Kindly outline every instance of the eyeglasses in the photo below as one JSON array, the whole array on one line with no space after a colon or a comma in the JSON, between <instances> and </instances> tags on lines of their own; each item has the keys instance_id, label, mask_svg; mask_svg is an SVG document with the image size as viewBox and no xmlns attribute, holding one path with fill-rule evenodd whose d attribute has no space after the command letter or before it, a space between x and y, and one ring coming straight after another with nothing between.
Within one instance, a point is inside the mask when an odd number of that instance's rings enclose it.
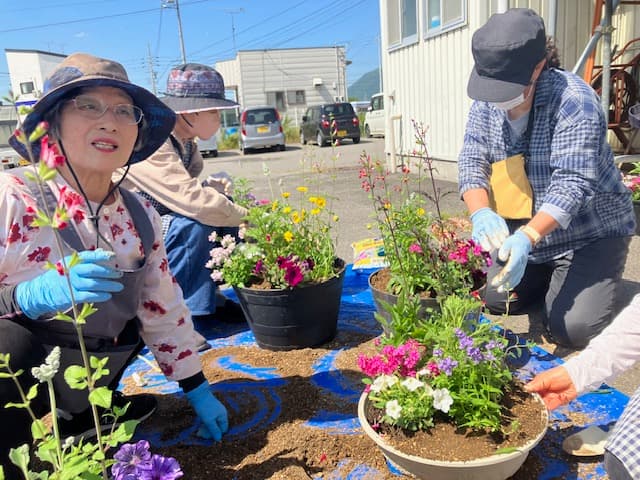
<instances>
[{"instance_id":1,"label":"eyeglasses","mask_svg":"<svg viewBox=\"0 0 640 480\"><path fill-rule=\"evenodd\" d=\"M143 117L143 110L136 106L129 104L106 105L96 98L86 95L79 95L71 100L76 110L82 116L86 118L96 120L100 118L110 109L111 109L117 122L121 124L132 125L139 124Z\"/></svg>"}]
</instances>

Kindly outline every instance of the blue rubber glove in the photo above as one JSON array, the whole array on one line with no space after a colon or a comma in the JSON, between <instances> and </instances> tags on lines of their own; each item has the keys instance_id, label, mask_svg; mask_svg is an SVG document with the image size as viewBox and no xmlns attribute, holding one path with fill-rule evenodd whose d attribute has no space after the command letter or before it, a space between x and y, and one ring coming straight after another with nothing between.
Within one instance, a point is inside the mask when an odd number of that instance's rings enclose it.
<instances>
[{"instance_id":1,"label":"blue rubber glove","mask_svg":"<svg viewBox=\"0 0 640 480\"><path fill-rule=\"evenodd\" d=\"M92 251L83 251L78 254L81 261L69 268L70 280L73 291L74 298L77 303L95 303L109 300L112 293L122 291L123 285L116 280L122 277L122 272L105 264L116 254L100 249ZM15 300L24 314L31 319L37 319L44 314L59 311L64 311L71 307L71 298L66 276L59 273L55 268L30 280L18 284L15 291ZM65 257L65 263L69 266L72 256Z\"/></svg>"},{"instance_id":2,"label":"blue rubber glove","mask_svg":"<svg viewBox=\"0 0 640 480\"><path fill-rule=\"evenodd\" d=\"M203 424L198 431L197 435L208 440L212 438L216 441L220 441L223 434L227 432L228 428L228 415L225 407L211 392L209 383L205 381L194 389L185 394Z\"/></svg>"},{"instance_id":3,"label":"blue rubber glove","mask_svg":"<svg viewBox=\"0 0 640 480\"><path fill-rule=\"evenodd\" d=\"M470 217L472 224L472 238L487 252L500 248L502 244L509 235L509 231L505 220L488 207L484 207L475 211Z\"/></svg>"},{"instance_id":4,"label":"blue rubber glove","mask_svg":"<svg viewBox=\"0 0 640 480\"><path fill-rule=\"evenodd\" d=\"M490 284L494 287L498 287L497 291L501 293L508 289L512 289L519 284L524 274L527 265L528 257L532 247L529 237L521 231L518 231L506 239L500 248L498 254L498 259L507 263L504 267L494 278Z\"/></svg>"}]
</instances>

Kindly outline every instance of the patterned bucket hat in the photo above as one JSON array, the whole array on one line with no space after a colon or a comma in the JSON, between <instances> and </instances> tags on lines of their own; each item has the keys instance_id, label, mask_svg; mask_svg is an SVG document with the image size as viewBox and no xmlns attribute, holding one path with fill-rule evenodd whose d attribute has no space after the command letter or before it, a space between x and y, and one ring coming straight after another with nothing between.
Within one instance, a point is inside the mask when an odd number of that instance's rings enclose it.
<instances>
[{"instance_id":1,"label":"patterned bucket hat","mask_svg":"<svg viewBox=\"0 0 640 480\"><path fill-rule=\"evenodd\" d=\"M225 98L225 87L222 75L213 68L203 64L187 63L173 68L169 74L167 81L167 91L161 100L177 113L190 113L209 110L233 108L239 105L235 102Z\"/></svg>"},{"instance_id":2,"label":"patterned bucket hat","mask_svg":"<svg viewBox=\"0 0 640 480\"><path fill-rule=\"evenodd\" d=\"M99 58L85 53L74 53L64 59L44 83L44 95L39 99L25 119L22 127L27 137L44 118L46 114L61 101L66 100L71 91L78 88L104 86L117 88L126 92L143 112L142 130L139 134L141 139L138 146L131 156L129 163L136 163L150 157L165 141L175 126L176 114L149 91L130 82L123 66L119 63L111 60ZM16 139L14 134L9 140L10 145L24 158L28 158L27 148ZM39 156L40 144L38 140L30 145L35 158Z\"/></svg>"}]
</instances>

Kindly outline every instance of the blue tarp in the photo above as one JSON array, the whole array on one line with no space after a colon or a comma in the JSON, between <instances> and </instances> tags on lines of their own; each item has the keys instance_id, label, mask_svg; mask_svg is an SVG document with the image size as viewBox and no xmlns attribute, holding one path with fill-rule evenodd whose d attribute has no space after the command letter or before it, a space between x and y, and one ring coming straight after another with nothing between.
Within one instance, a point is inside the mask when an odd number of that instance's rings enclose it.
<instances>
[{"instance_id":1,"label":"blue tarp","mask_svg":"<svg viewBox=\"0 0 640 480\"><path fill-rule=\"evenodd\" d=\"M538 479L596 479L605 476L601 457L581 459L558 453L563 439L586 426L597 425L608 428L618 419L629 398L615 389L604 385L599 391L581 396L573 402L552 412L550 428L542 441L533 451L543 468ZM226 382L222 385L212 384L212 390L229 408L239 412L243 407L237 403L239 389L244 396L251 395L253 401L265 407L252 412L241 424L231 425L226 439L241 438L249 431L268 430L281 413L277 389L287 380L279 376L275 368L256 367L238 362L232 357L217 357L217 365L231 372L249 373L254 380L243 382ZM369 271L354 271L349 264L345 279L338 326L338 330L375 336L382 332L375 319L373 301L367 282ZM362 387L342 377L341 372L335 365L336 358L343 349L338 348L327 353L316 361L310 381L318 387L356 404ZM146 348L141 355L146 361L139 359L130 365L125 372L121 389L127 377L143 373L147 384L144 389L157 394L182 395L177 383L167 381L162 374L149 371L153 357ZM244 345L255 346L254 337L246 325L218 324L198 329L208 338L213 348ZM348 435L360 431L357 416L328 411L320 411L307 420L307 426L324 429L334 435ZM198 425L192 425L169 439L163 439L161 431L152 431L143 423L136 433L136 438L145 438L154 446L191 445L207 445L212 442L195 437ZM560 359L538 347L534 347L526 363L515 372L523 381L530 378L536 373L562 363ZM347 459L332 473L321 478L336 480L370 479L381 473L369 466L357 463L357 459ZM391 467L391 473L400 474ZM351 471L345 477L344 471Z\"/></svg>"}]
</instances>

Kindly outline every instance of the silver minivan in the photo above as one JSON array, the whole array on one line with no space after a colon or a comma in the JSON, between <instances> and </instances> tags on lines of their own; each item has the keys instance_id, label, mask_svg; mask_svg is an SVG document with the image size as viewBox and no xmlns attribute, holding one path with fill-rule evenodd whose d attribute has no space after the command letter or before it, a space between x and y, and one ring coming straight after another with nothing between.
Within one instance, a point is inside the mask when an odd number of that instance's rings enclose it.
<instances>
[{"instance_id":1,"label":"silver minivan","mask_svg":"<svg viewBox=\"0 0 640 480\"><path fill-rule=\"evenodd\" d=\"M281 151L286 150L285 138L279 113L275 107L269 106L247 107L242 113L240 117L240 125L239 146L241 151L245 154L252 149L259 148L277 148Z\"/></svg>"},{"instance_id":2,"label":"silver minivan","mask_svg":"<svg viewBox=\"0 0 640 480\"><path fill-rule=\"evenodd\" d=\"M365 116L365 126L364 128L366 137L379 136L385 136L385 122L384 99L384 95L382 92L372 95L370 105Z\"/></svg>"}]
</instances>

